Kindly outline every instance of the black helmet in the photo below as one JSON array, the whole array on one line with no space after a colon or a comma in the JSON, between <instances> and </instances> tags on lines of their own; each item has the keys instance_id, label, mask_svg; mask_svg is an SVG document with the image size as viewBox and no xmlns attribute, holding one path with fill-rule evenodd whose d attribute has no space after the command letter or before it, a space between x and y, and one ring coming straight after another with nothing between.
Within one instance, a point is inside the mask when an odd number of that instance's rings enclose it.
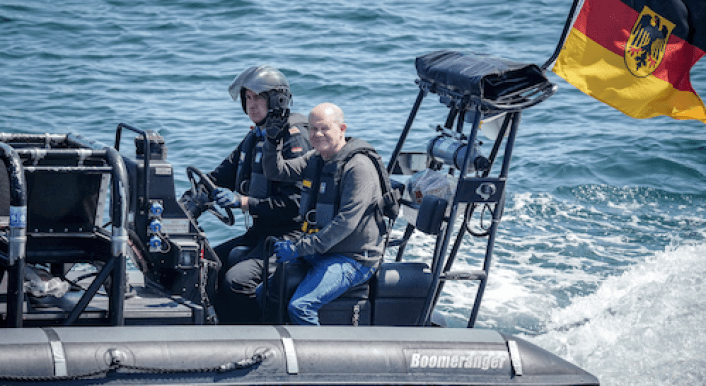
<instances>
[{"instance_id":1,"label":"black helmet","mask_svg":"<svg viewBox=\"0 0 706 386\"><path fill-rule=\"evenodd\" d=\"M240 98L243 109L247 114L244 95L246 88L258 94L265 92L268 96L269 110L286 110L291 102L291 95L289 83L284 75L278 70L268 65L261 65L248 68L236 77L229 87L229 92L233 100L236 101Z\"/></svg>"}]
</instances>

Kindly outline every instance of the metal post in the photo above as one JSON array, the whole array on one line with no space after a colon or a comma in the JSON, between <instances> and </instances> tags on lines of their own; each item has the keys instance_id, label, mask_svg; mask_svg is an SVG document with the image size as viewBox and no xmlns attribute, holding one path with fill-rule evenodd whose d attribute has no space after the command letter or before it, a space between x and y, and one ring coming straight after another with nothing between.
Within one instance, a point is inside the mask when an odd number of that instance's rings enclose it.
<instances>
[{"instance_id":1,"label":"metal post","mask_svg":"<svg viewBox=\"0 0 706 386\"><path fill-rule=\"evenodd\" d=\"M125 165L118 151L112 148L106 147L106 161L111 166L112 174L111 211L112 226L111 251L115 264L112 271L111 294L109 301L109 317L111 325L124 325L124 300L126 289L126 260L128 244L127 218L128 212L128 177Z\"/></svg>"},{"instance_id":2,"label":"metal post","mask_svg":"<svg viewBox=\"0 0 706 386\"><path fill-rule=\"evenodd\" d=\"M10 267L8 271L7 306L7 321L9 327L23 327L24 277L26 249L27 201L26 184L23 167L18 154L10 145L0 142L0 154L7 169L9 179L10 201L10 218L8 263Z\"/></svg>"},{"instance_id":3,"label":"metal post","mask_svg":"<svg viewBox=\"0 0 706 386\"><path fill-rule=\"evenodd\" d=\"M440 277L442 269L441 266L441 261L445 255L447 249L453 232L453 227L458 210L460 193L457 188L453 201L451 211L444 234L443 241L439 250L435 253L432 271L432 283L423 308L423 314L419 321L422 326L427 325L430 319L439 287ZM477 109L476 105L476 111L474 117L473 127L468 140L469 145L469 149L475 141L480 124L481 113ZM468 170L473 152L469 150L465 155L464 162L460 171L460 180L464 179ZM459 125L463 126L466 110L464 110L459 119ZM462 127L457 129L462 133Z\"/></svg>"},{"instance_id":4,"label":"metal post","mask_svg":"<svg viewBox=\"0 0 706 386\"><path fill-rule=\"evenodd\" d=\"M473 329L478 313L487 282L489 273L497 230L504 209L505 197L505 189L503 189L503 193L493 214L493 221L489 232L489 236L483 268L486 274L479 284L479 286L474 304L467 327ZM500 178L507 178L513 149L516 136L519 127L521 112L512 113L512 127L507 140L502 169L500 174Z\"/></svg>"},{"instance_id":5,"label":"metal post","mask_svg":"<svg viewBox=\"0 0 706 386\"><path fill-rule=\"evenodd\" d=\"M148 210L148 204L150 177L150 169L151 147L150 137L148 136L148 132L126 124L124 123L120 123L117 128L116 133L116 142L114 147L116 151L119 151L120 142L122 129L125 128L143 136L144 139L143 146L144 159L143 164L144 172L143 181L144 181L142 198L145 201L141 203L137 202L138 209L143 210Z\"/></svg>"},{"instance_id":6,"label":"metal post","mask_svg":"<svg viewBox=\"0 0 706 386\"><path fill-rule=\"evenodd\" d=\"M559 55L561 50L563 47L574 18L577 7L580 0L574 0L568 16L558 44L552 56L543 64L541 68L544 73L552 63L556 60Z\"/></svg>"},{"instance_id":7,"label":"metal post","mask_svg":"<svg viewBox=\"0 0 706 386\"><path fill-rule=\"evenodd\" d=\"M388 163L387 168L388 173L391 174L400 152L403 146L407 136L411 128L413 122L424 98L427 92L424 88L422 84L420 84L420 91L418 95L414 105L406 123L402 133Z\"/></svg>"}]
</instances>

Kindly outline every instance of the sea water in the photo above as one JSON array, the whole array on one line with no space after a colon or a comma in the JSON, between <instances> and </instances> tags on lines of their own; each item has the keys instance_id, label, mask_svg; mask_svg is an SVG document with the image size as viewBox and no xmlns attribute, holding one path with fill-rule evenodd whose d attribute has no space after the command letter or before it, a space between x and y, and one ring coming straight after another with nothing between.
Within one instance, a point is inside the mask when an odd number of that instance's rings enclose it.
<instances>
[{"instance_id":1,"label":"sea water","mask_svg":"<svg viewBox=\"0 0 706 386\"><path fill-rule=\"evenodd\" d=\"M268 64L282 70L292 85L295 112L305 113L324 100L343 107L350 134L370 141L386 159L391 154L418 92L414 58L438 49L479 52L542 65L554 52L571 4L561 0L488 2L479 0L387 1L156 1L94 0L68 1L0 0L0 131L42 133L77 132L111 145L119 122L159 132L166 139L169 161L174 165L178 195L189 187L184 169L190 164L209 172L232 151L251 125L239 104L231 100L226 89L237 73L253 65ZM604 385L644 385L703 384L706 380L704 258L706 254L706 124L663 117L637 121L591 98L549 72L549 79L560 87L548 101L524 112L510 169L505 213L499 228L492 270L476 326L518 335L594 373ZM453 327L465 326L476 287L459 281L446 284L438 306ZM445 108L434 97L426 98L404 150L424 150L436 125L445 123ZM244 231L243 220L230 229L206 214L199 219L214 245ZM467 237L460 252L457 269L480 267L484 243ZM410 258L422 259L432 254L434 239L415 234L408 249ZM692 69L691 80L697 92L706 95L706 63L702 60Z\"/></svg>"}]
</instances>

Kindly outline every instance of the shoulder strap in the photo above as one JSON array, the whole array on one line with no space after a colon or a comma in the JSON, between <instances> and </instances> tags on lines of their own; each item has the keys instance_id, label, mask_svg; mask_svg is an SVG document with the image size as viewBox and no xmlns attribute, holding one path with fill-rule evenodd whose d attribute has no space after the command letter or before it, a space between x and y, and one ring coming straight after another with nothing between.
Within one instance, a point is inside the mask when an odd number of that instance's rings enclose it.
<instances>
[{"instance_id":1,"label":"shoulder strap","mask_svg":"<svg viewBox=\"0 0 706 386\"><path fill-rule=\"evenodd\" d=\"M318 193L320 189L321 181L321 176L324 163L323 159L319 154L314 157L316 164L314 174L311 178L312 178L312 183L310 191L310 196L307 210L303 213L305 213L314 208L315 210L318 199ZM306 221L306 219L303 220Z\"/></svg>"},{"instance_id":2,"label":"shoulder strap","mask_svg":"<svg viewBox=\"0 0 706 386\"><path fill-rule=\"evenodd\" d=\"M249 182L245 182L250 180L250 175L252 171L252 167L253 151L257 142L257 136L254 131L256 129L251 129L241 143L240 151L245 155L244 159L240 159L240 153L238 156L238 164L236 168L235 185L234 191L236 191L242 194L248 195L248 190L247 186L243 186L244 181L245 185L249 185Z\"/></svg>"},{"instance_id":3,"label":"shoulder strap","mask_svg":"<svg viewBox=\"0 0 706 386\"><path fill-rule=\"evenodd\" d=\"M399 214L399 197L395 197L395 192L392 188L388 173L379 155L374 149L368 148L361 148L353 151L340 162L334 177L335 186L339 189L343 171L345 164L358 154L364 154L371 160L377 170L382 194L382 200L378 204L384 215L389 218L396 219ZM337 196L340 202L340 190Z\"/></svg>"}]
</instances>

